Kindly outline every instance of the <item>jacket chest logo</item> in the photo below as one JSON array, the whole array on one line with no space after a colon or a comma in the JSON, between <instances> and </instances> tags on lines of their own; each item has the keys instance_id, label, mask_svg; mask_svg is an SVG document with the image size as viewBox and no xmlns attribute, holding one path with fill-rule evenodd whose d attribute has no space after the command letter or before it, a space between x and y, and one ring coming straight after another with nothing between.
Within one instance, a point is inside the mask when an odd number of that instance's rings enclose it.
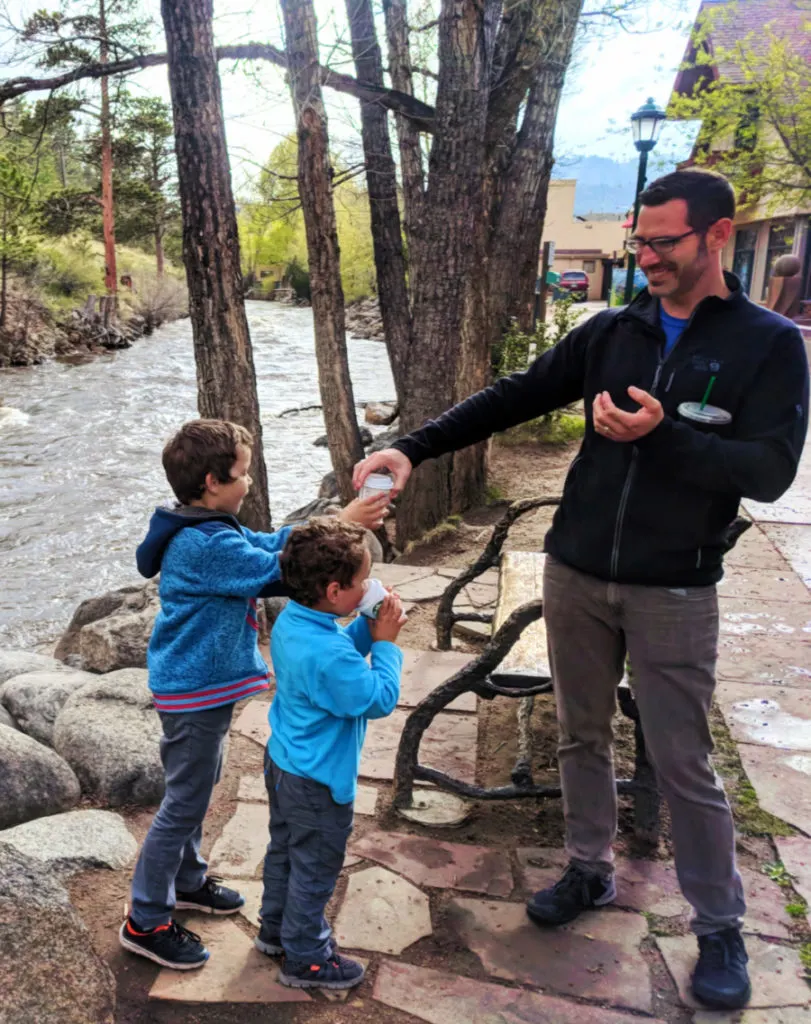
<instances>
[{"instance_id":1,"label":"jacket chest logo","mask_svg":"<svg viewBox=\"0 0 811 1024\"><path fill-rule=\"evenodd\" d=\"M722 361L715 358L699 354L692 356L691 364L693 369L700 372L705 372L716 373L721 369Z\"/></svg>"}]
</instances>

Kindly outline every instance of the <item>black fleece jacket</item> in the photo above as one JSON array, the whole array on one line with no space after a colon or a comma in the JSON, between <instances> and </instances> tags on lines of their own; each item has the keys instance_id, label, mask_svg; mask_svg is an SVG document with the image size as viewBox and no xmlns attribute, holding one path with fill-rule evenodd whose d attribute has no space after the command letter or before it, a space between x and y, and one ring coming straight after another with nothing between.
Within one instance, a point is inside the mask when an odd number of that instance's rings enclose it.
<instances>
[{"instance_id":1,"label":"black fleece jacket","mask_svg":"<svg viewBox=\"0 0 811 1024\"><path fill-rule=\"evenodd\" d=\"M603 580L674 587L707 585L720 580L727 528L736 515L742 496L768 503L780 497L794 480L808 424L809 374L803 339L794 323L748 300L734 275L728 274L729 298L709 297L700 302L671 353L663 359L664 334L659 325L659 303L645 289L627 309L602 311L581 325L524 371L500 380L393 444L415 465L584 398L587 426L580 451L569 470L561 503L546 539L546 550L564 563ZM630 412L639 408L626 393L631 384L654 394L664 404L665 420L648 435L633 443L612 441L594 432L591 405L597 392L608 391L617 406ZM700 430L678 418L677 408L681 402L700 401L712 376L716 377L710 402L732 413L732 423L718 430Z\"/></svg>"}]
</instances>

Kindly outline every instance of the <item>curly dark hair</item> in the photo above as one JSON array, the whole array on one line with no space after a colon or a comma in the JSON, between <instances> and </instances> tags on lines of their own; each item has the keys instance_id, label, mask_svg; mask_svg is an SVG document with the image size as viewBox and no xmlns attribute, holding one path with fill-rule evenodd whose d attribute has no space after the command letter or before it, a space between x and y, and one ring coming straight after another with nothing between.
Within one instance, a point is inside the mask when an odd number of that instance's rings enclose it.
<instances>
[{"instance_id":1,"label":"curly dark hair","mask_svg":"<svg viewBox=\"0 0 811 1024\"><path fill-rule=\"evenodd\" d=\"M343 589L349 587L363 564L365 548L365 532L361 526L345 523L335 518L313 518L308 524L293 528L280 557L281 574L294 600L311 608L323 598L330 582L337 581Z\"/></svg>"},{"instance_id":2,"label":"curly dark hair","mask_svg":"<svg viewBox=\"0 0 811 1024\"><path fill-rule=\"evenodd\" d=\"M167 479L179 502L186 504L201 498L204 492L206 475L211 472L219 482L226 483L231 479L231 470L237 459L237 445L250 449L253 444L252 434L245 427L228 421L212 419L198 419L185 423L164 447L162 459Z\"/></svg>"}]
</instances>

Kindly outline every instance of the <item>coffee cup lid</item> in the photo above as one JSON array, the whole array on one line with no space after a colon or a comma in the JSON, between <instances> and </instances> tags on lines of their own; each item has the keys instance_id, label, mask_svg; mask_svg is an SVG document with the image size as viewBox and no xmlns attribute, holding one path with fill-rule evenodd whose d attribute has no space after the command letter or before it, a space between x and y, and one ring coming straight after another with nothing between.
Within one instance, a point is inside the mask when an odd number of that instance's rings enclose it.
<instances>
[{"instance_id":1,"label":"coffee cup lid","mask_svg":"<svg viewBox=\"0 0 811 1024\"><path fill-rule=\"evenodd\" d=\"M678 407L678 412L682 418L706 425L725 425L731 423L732 417L728 411L711 405L706 405L702 408L700 402L683 402Z\"/></svg>"},{"instance_id":2,"label":"coffee cup lid","mask_svg":"<svg viewBox=\"0 0 811 1024\"><path fill-rule=\"evenodd\" d=\"M393 488L393 479L389 476L385 474L372 473L365 479L364 486L369 488L379 490L388 490Z\"/></svg>"}]
</instances>

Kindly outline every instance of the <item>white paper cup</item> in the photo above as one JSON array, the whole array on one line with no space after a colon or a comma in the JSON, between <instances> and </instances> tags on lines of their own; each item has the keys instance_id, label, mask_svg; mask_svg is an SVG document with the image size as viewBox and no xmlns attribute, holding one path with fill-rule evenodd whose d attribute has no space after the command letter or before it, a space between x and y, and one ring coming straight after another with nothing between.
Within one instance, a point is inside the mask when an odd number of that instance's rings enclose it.
<instances>
[{"instance_id":1,"label":"white paper cup","mask_svg":"<svg viewBox=\"0 0 811 1024\"><path fill-rule=\"evenodd\" d=\"M360 489L359 496L361 499L373 497L382 494L387 494L393 489L393 479L386 474L371 473L368 477Z\"/></svg>"},{"instance_id":2,"label":"white paper cup","mask_svg":"<svg viewBox=\"0 0 811 1024\"><path fill-rule=\"evenodd\" d=\"M358 611L363 615L369 618L373 619L377 617L380 607L388 592L380 580L373 578L369 578L366 582L364 595L358 606Z\"/></svg>"}]
</instances>

